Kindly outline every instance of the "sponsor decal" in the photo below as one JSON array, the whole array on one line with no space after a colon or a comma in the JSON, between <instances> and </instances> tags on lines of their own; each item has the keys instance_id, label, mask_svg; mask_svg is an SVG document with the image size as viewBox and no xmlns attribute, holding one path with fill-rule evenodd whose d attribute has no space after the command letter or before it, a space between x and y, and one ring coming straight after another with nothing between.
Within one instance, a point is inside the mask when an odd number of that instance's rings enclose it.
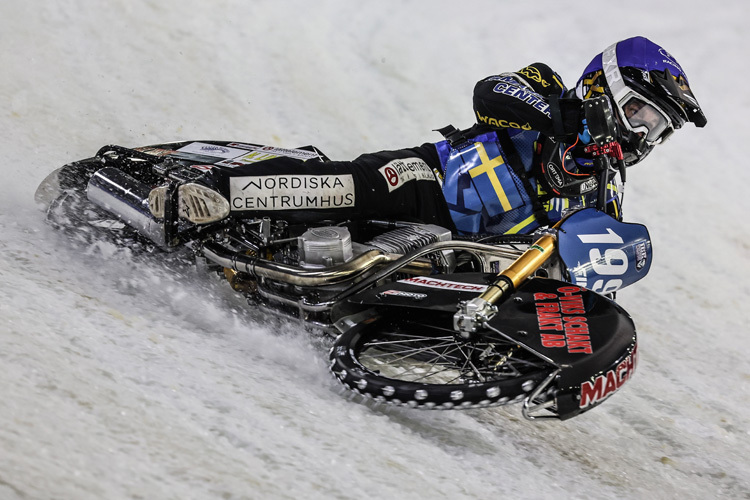
<instances>
[{"instance_id":1,"label":"sponsor decal","mask_svg":"<svg viewBox=\"0 0 750 500\"><path fill-rule=\"evenodd\" d=\"M529 248L529 250L533 249L539 251L544 254L545 250L542 246L536 244L532 244Z\"/></svg>"},{"instance_id":2,"label":"sponsor decal","mask_svg":"<svg viewBox=\"0 0 750 500\"><path fill-rule=\"evenodd\" d=\"M585 309L581 293L582 289L574 285L558 288L557 293L535 293L534 298L542 346L548 348L565 348L570 354L589 354L593 353Z\"/></svg>"},{"instance_id":3,"label":"sponsor decal","mask_svg":"<svg viewBox=\"0 0 750 500\"><path fill-rule=\"evenodd\" d=\"M412 292L397 290L387 290L377 294L378 297L385 296L394 296L407 297L412 299L416 301L422 300L427 297L427 294Z\"/></svg>"},{"instance_id":4,"label":"sponsor decal","mask_svg":"<svg viewBox=\"0 0 750 500\"><path fill-rule=\"evenodd\" d=\"M157 156L165 156L170 155L176 152L173 150L159 148L149 147L139 147L137 148L133 148L137 151L145 153L150 155Z\"/></svg>"},{"instance_id":5,"label":"sponsor decal","mask_svg":"<svg viewBox=\"0 0 750 500\"><path fill-rule=\"evenodd\" d=\"M260 151L270 155L283 156L304 160L320 158L319 157L318 153L305 150L291 148L285 148L270 146L255 145L240 143L230 143L229 146L236 147L252 151Z\"/></svg>"},{"instance_id":6,"label":"sponsor decal","mask_svg":"<svg viewBox=\"0 0 750 500\"><path fill-rule=\"evenodd\" d=\"M534 92L529 89L507 81L502 81L496 85L492 90L496 93L507 95L515 98L525 103L541 112L550 118L551 118L551 114L549 105L545 99L540 95Z\"/></svg>"},{"instance_id":7,"label":"sponsor decal","mask_svg":"<svg viewBox=\"0 0 750 500\"><path fill-rule=\"evenodd\" d=\"M235 158L223 160L217 163L218 166L231 167L239 167L245 165L272 159L279 157L280 155L259 151L248 153Z\"/></svg>"},{"instance_id":8,"label":"sponsor decal","mask_svg":"<svg viewBox=\"0 0 750 500\"><path fill-rule=\"evenodd\" d=\"M598 187L598 180L594 177L590 177L580 184L580 193L583 194L592 191Z\"/></svg>"},{"instance_id":9,"label":"sponsor decal","mask_svg":"<svg viewBox=\"0 0 750 500\"><path fill-rule=\"evenodd\" d=\"M481 115L477 110L476 114L479 121L488 125L500 128L511 128L525 130L531 130L531 125L528 123L521 125L517 123L501 119L497 119Z\"/></svg>"},{"instance_id":10,"label":"sponsor decal","mask_svg":"<svg viewBox=\"0 0 750 500\"><path fill-rule=\"evenodd\" d=\"M581 389L579 407L583 409L598 403L609 397L633 376L637 365L638 357L636 345L631 353L625 360L618 364L616 368L608 372L582 384Z\"/></svg>"},{"instance_id":11,"label":"sponsor decal","mask_svg":"<svg viewBox=\"0 0 750 500\"><path fill-rule=\"evenodd\" d=\"M674 57L663 48L660 47L658 51L662 56L671 60L674 61Z\"/></svg>"},{"instance_id":12,"label":"sponsor decal","mask_svg":"<svg viewBox=\"0 0 750 500\"><path fill-rule=\"evenodd\" d=\"M648 257L647 251L647 247L645 242L641 242L633 246L634 247L636 259L636 270L640 271L646 266Z\"/></svg>"},{"instance_id":13,"label":"sponsor decal","mask_svg":"<svg viewBox=\"0 0 750 500\"><path fill-rule=\"evenodd\" d=\"M659 48L659 52L665 59L662 60L663 63L670 65L676 68L680 74L684 73L681 67L677 62L674 57L663 48Z\"/></svg>"},{"instance_id":14,"label":"sponsor decal","mask_svg":"<svg viewBox=\"0 0 750 500\"><path fill-rule=\"evenodd\" d=\"M231 146L236 146L252 152L244 151L244 154L218 162L217 165L228 167L236 167L281 157L288 157L304 161L310 159L319 158L318 154L313 152L304 150L280 148L271 146L261 146L239 143L230 143Z\"/></svg>"},{"instance_id":15,"label":"sponsor decal","mask_svg":"<svg viewBox=\"0 0 750 500\"><path fill-rule=\"evenodd\" d=\"M379 171L384 178L388 186L389 192L396 190L408 182L414 180L420 180L435 181L435 176L431 168L421 158L394 159L379 169Z\"/></svg>"},{"instance_id":16,"label":"sponsor decal","mask_svg":"<svg viewBox=\"0 0 750 500\"><path fill-rule=\"evenodd\" d=\"M353 177L350 173L343 175L285 175L251 176L234 177L230 178L230 203L233 211L257 210L337 209L355 206L355 193Z\"/></svg>"},{"instance_id":17,"label":"sponsor decal","mask_svg":"<svg viewBox=\"0 0 750 500\"><path fill-rule=\"evenodd\" d=\"M246 152L245 150L234 148L210 144L198 142L193 142L177 150L179 152L184 153L195 154L212 157L228 159L234 158L241 155Z\"/></svg>"},{"instance_id":18,"label":"sponsor decal","mask_svg":"<svg viewBox=\"0 0 750 500\"><path fill-rule=\"evenodd\" d=\"M488 286L475 284L456 282L433 278L421 277L413 277L404 280L400 280L399 282L408 283L415 285L426 287L442 289L461 291L482 292L486 290Z\"/></svg>"},{"instance_id":19,"label":"sponsor decal","mask_svg":"<svg viewBox=\"0 0 750 500\"><path fill-rule=\"evenodd\" d=\"M206 172L211 171L213 165L191 165L190 167L194 169Z\"/></svg>"},{"instance_id":20,"label":"sponsor decal","mask_svg":"<svg viewBox=\"0 0 750 500\"><path fill-rule=\"evenodd\" d=\"M562 174L559 169L554 163L551 162L547 164L548 179L553 185L553 187L560 188L563 186L564 182Z\"/></svg>"},{"instance_id":21,"label":"sponsor decal","mask_svg":"<svg viewBox=\"0 0 750 500\"><path fill-rule=\"evenodd\" d=\"M531 66L527 66L519 71L517 73L530 79L531 80L541 84L545 88L550 86L550 83L543 79L540 72L537 68Z\"/></svg>"},{"instance_id":22,"label":"sponsor decal","mask_svg":"<svg viewBox=\"0 0 750 500\"><path fill-rule=\"evenodd\" d=\"M218 155L219 156L225 155L231 151L227 148L221 146L213 145L208 145L200 148L201 152L212 152Z\"/></svg>"}]
</instances>

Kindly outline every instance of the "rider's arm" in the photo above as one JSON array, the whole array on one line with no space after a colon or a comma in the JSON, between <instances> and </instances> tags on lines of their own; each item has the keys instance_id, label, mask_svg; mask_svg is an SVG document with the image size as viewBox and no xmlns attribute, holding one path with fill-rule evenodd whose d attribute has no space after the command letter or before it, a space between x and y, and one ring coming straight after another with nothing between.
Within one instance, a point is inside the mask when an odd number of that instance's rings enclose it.
<instances>
[{"instance_id":1,"label":"rider's arm","mask_svg":"<svg viewBox=\"0 0 750 500\"><path fill-rule=\"evenodd\" d=\"M475 112L478 122L495 128L534 130L550 137L567 137L577 133L581 123L580 118L581 101L574 97L570 97L565 94L566 90L558 75L547 66L541 63L535 63L515 72L502 74L486 78L478 82L475 87L473 100Z\"/></svg>"}]
</instances>

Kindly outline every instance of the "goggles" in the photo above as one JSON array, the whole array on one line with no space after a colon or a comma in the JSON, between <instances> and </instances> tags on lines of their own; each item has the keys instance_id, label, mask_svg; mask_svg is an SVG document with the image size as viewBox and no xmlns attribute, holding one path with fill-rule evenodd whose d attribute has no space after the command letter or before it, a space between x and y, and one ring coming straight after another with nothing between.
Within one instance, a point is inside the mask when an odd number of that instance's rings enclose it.
<instances>
[{"instance_id":1,"label":"goggles","mask_svg":"<svg viewBox=\"0 0 750 500\"><path fill-rule=\"evenodd\" d=\"M640 135L650 147L668 138L674 131L675 127L669 116L655 103L632 88L628 87L625 83L617 62L616 49L616 44L613 44L602 53L602 65L607 84L612 94L617 111L625 128L631 132Z\"/></svg>"},{"instance_id":2,"label":"goggles","mask_svg":"<svg viewBox=\"0 0 750 500\"><path fill-rule=\"evenodd\" d=\"M618 101L617 104L625 125L631 131L642 135L649 144L655 144L666 139L674 132L674 128L670 119L666 114L661 111L659 107L652 104L647 100L635 92L630 92L623 101Z\"/></svg>"}]
</instances>

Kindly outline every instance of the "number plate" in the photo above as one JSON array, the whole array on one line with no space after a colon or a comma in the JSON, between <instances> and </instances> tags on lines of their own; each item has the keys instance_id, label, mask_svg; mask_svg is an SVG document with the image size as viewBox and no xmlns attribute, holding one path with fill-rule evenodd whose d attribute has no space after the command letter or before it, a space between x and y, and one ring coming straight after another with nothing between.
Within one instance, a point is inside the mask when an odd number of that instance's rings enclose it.
<instances>
[{"instance_id":1,"label":"number plate","mask_svg":"<svg viewBox=\"0 0 750 500\"><path fill-rule=\"evenodd\" d=\"M594 209L584 209L568 217L562 225L559 232L559 252L569 275L570 282L603 294L612 293L641 279L648 273L652 258L651 242L647 228L640 224L619 222L606 214Z\"/></svg>"}]
</instances>

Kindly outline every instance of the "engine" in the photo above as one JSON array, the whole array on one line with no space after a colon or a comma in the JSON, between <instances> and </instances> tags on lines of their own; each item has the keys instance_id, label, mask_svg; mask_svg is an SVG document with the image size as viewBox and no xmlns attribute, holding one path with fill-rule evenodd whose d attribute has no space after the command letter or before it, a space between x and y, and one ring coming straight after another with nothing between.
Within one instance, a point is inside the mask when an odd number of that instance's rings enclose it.
<instances>
[{"instance_id":1,"label":"engine","mask_svg":"<svg viewBox=\"0 0 750 500\"><path fill-rule=\"evenodd\" d=\"M370 250L377 249L387 253L398 254L404 254L438 241L447 241L451 239L451 233L448 229L435 225L419 225L415 224L403 226L381 234L362 244L352 241L350 232L346 227L338 226L330 226L314 228L308 230L298 238L298 245L300 266L308 268L316 268L329 267L345 263L354 257Z\"/></svg>"},{"instance_id":2,"label":"engine","mask_svg":"<svg viewBox=\"0 0 750 500\"><path fill-rule=\"evenodd\" d=\"M298 237L298 245L300 265L304 267L328 267L348 262L353 256L353 252L351 236L348 228L336 226L318 227L307 230L304 234Z\"/></svg>"}]
</instances>

